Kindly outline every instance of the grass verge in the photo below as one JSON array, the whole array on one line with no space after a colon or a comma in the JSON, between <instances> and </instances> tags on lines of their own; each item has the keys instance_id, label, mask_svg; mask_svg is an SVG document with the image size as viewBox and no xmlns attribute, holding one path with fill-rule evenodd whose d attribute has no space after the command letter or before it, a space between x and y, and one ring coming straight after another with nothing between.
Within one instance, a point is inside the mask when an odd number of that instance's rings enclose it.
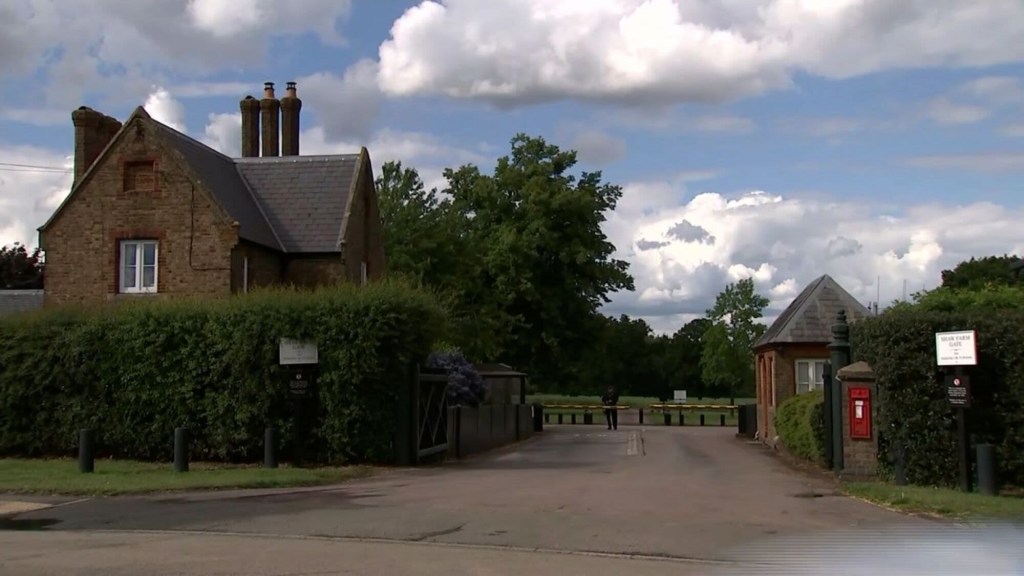
<instances>
[{"instance_id":1,"label":"grass verge","mask_svg":"<svg viewBox=\"0 0 1024 576\"><path fill-rule=\"evenodd\" d=\"M170 463L152 463L122 460L96 460L94 473L83 474L78 471L76 459L0 459L0 493L21 494L103 496L189 490L292 487L324 485L370 475L375 469L368 467L356 467L293 468L285 466L276 469L264 469L256 465L235 465L200 463L190 463L190 472L176 473Z\"/></svg>"},{"instance_id":2,"label":"grass verge","mask_svg":"<svg viewBox=\"0 0 1024 576\"><path fill-rule=\"evenodd\" d=\"M915 486L900 486L879 482L851 482L842 484L843 491L850 495L906 513L926 514L967 521L977 521L992 520L1000 521L1013 520L1024 520L1024 498L1008 496L987 496L976 493L967 493L952 489Z\"/></svg>"}]
</instances>

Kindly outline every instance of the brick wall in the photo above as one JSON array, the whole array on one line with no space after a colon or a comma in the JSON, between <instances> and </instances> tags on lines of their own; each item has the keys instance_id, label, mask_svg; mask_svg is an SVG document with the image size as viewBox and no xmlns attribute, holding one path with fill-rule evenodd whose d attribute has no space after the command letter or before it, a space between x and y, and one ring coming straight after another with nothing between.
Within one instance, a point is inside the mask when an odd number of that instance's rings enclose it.
<instances>
[{"instance_id":1,"label":"brick wall","mask_svg":"<svg viewBox=\"0 0 1024 576\"><path fill-rule=\"evenodd\" d=\"M232 258L232 280L231 293L243 293L247 282L249 289L280 284L284 276L284 261L279 253L263 247L243 241L233 249ZM243 271L247 265L248 275Z\"/></svg>"},{"instance_id":2,"label":"brick wall","mask_svg":"<svg viewBox=\"0 0 1024 576\"><path fill-rule=\"evenodd\" d=\"M368 276L370 281L382 278L385 272L385 260L383 250L383 236L378 207L373 194L373 176L368 162L362 162L362 172L358 178L356 193L351 200L344 239L343 254L343 275L346 280L357 283L361 280L361 262L366 261L368 265Z\"/></svg>"},{"instance_id":3,"label":"brick wall","mask_svg":"<svg viewBox=\"0 0 1024 576\"><path fill-rule=\"evenodd\" d=\"M860 478L874 478L878 471L877 455L878 451L877 418L877 389L873 370L865 362L859 362L840 369L837 376L841 382L841 393L843 442L842 440L844 462L843 477ZM856 386L866 387L870 392L870 403L871 439L851 438L849 389Z\"/></svg>"},{"instance_id":4,"label":"brick wall","mask_svg":"<svg viewBox=\"0 0 1024 576\"><path fill-rule=\"evenodd\" d=\"M312 288L340 283L345 280L345 270L339 255L325 255L321 256L313 256L291 257L285 262L284 281L303 288Z\"/></svg>"},{"instance_id":5,"label":"brick wall","mask_svg":"<svg viewBox=\"0 0 1024 576\"><path fill-rule=\"evenodd\" d=\"M135 119L137 128L125 133L77 190L63 210L45 231L42 240L47 260L45 305L97 302L118 298L119 240L129 238L159 238L158 261L158 295L194 294L216 296L230 294L232 249L238 242L237 228L221 212L201 186L196 186L193 200L192 186L184 176L186 168L141 119ZM139 175L139 161L151 162L155 175L152 180ZM145 190L125 190L126 181L154 183Z\"/></svg>"},{"instance_id":6,"label":"brick wall","mask_svg":"<svg viewBox=\"0 0 1024 576\"><path fill-rule=\"evenodd\" d=\"M829 351L826 345L808 345L804 344L790 345L782 344L773 349L766 349L759 352L760 363L758 365L763 371L758 375L764 386L759 404L758 427L761 439L770 443L776 435L774 420L777 407L796 394L796 361L807 359L829 359Z\"/></svg>"}]
</instances>

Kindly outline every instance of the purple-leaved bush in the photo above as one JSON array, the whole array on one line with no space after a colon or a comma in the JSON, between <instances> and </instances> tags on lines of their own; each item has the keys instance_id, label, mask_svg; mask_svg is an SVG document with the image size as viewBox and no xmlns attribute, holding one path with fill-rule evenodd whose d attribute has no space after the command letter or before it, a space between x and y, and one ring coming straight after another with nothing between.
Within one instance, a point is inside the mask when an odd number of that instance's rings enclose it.
<instances>
[{"instance_id":1,"label":"purple-leaved bush","mask_svg":"<svg viewBox=\"0 0 1024 576\"><path fill-rule=\"evenodd\" d=\"M468 360L459 351L439 351L431 354L427 361L428 367L447 370L448 376L448 399L449 405L475 407L483 401L486 391L483 378Z\"/></svg>"}]
</instances>

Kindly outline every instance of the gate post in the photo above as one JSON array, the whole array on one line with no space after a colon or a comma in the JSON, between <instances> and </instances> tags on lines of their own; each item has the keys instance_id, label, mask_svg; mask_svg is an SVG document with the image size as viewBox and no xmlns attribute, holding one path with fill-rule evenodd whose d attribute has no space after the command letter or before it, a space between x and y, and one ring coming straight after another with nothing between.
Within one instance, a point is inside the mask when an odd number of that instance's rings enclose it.
<instances>
[{"instance_id":1,"label":"gate post","mask_svg":"<svg viewBox=\"0 0 1024 576\"><path fill-rule=\"evenodd\" d=\"M823 430L824 456L827 469L833 469L834 447L832 439L834 435L833 422L832 398L834 391L832 385L833 379L833 375L831 362L826 362L824 366L822 383L824 395L822 408L823 416Z\"/></svg>"},{"instance_id":2,"label":"gate post","mask_svg":"<svg viewBox=\"0 0 1024 576\"><path fill-rule=\"evenodd\" d=\"M828 346L831 352L831 358L832 377L828 387L832 390L830 401L833 454L833 470L840 472L844 469L843 440L843 432L842 395L841 382L835 377L841 369L850 364L849 326L845 310L840 310L837 314L835 322L832 326L832 341Z\"/></svg>"},{"instance_id":3,"label":"gate post","mask_svg":"<svg viewBox=\"0 0 1024 576\"><path fill-rule=\"evenodd\" d=\"M412 420L416 417L417 406L412 402L413 391L418 377L419 367L416 363L410 367L408 376L398 388L398 404L396 408L397 416L395 438L393 443L395 463L399 466L408 466L412 464L414 447L412 443L413 432L416 428Z\"/></svg>"}]
</instances>

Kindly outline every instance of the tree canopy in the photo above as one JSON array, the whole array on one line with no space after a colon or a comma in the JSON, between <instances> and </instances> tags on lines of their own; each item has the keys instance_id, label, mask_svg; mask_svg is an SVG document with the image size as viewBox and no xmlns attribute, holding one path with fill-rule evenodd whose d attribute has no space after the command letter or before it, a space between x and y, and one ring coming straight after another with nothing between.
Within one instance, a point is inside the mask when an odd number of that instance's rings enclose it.
<instances>
[{"instance_id":1,"label":"tree canopy","mask_svg":"<svg viewBox=\"0 0 1024 576\"><path fill-rule=\"evenodd\" d=\"M44 265L40 249L36 248L30 252L27 248L19 243L14 243L13 246L3 246L0 250L0 289L43 289Z\"/></svg>"},{"instance_id":2,"label":"tree canopy","mask_svg":"<svg viewBox=\"0 0 1024 576\"><path fill-rule=\"evenodd\" d=\"M717 296L715 304L706 314L711 324L702 337L703 345L701 364L704 381L717 387L727 389L732 399L738 393L746 395L755 389L755 377L753 345L767 328L758 321L769 303L768 299L756 293L752 279L748 278L729 285Z\"/></svg>"}]
</instances>

